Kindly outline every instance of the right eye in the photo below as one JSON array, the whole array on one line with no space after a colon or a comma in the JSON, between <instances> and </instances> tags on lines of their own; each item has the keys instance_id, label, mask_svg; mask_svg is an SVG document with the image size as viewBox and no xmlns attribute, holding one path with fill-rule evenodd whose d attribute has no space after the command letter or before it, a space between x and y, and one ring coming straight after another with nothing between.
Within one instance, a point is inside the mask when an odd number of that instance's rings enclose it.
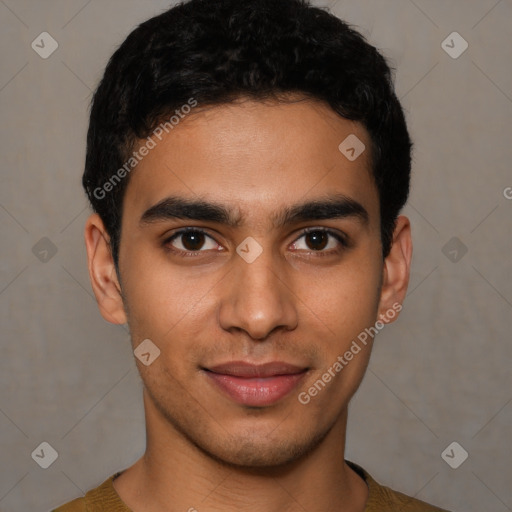
<instances>
[{"instance_id":1,"label":"right eye","mask_svg":"<svg viewBox=\"0 0 512 512\"><path fill-rule=\"evenodd\" d=\"M212 237L205 232L196 228L189 228L178 231L164 241L164 246L169 247L173 252L186 254L180 254L184 256L190 255L208 250L219 250L219 246Z\"/></svg>"}]
</instances>

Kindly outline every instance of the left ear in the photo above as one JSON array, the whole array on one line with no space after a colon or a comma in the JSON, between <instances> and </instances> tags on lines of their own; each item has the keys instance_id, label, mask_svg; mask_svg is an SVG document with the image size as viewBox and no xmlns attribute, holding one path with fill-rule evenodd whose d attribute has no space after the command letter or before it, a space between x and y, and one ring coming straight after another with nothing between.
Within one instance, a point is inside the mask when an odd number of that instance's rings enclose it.
<instances>
[{"instance_id":1,"label":"left ear","mask_svg":"<svg viewBox=\"0 0 512 512\"><path fill-rule=\"evenodd\" d=\"M393 242L389 253L384 261L383 278L378 315L380 320L384 323L390 323L397 318L397 314L402 308L401 304L405 298L408 286L410 274L410 268L412 256L412 243L410 222L407 217L400 215L397 219L393 235ZM393 314L386 314L392 310Z\"/></svg>"}]
</instances>

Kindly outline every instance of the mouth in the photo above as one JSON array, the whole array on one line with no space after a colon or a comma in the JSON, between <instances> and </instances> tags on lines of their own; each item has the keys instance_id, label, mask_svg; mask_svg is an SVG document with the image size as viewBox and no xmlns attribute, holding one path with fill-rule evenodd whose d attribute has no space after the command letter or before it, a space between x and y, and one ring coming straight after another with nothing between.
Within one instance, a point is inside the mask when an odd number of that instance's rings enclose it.
<instances>
[{"instance_id":1,"label":"mouth","mask_svg":"<svg viewBox=\"0 0 512 512\"><path fill-rule=\"evenodd\" d=\"M231 362L202 369L215 388L234 401L242 405L256 407L270 406L282 399L298 386L310 368L301 367L282 362L271 362L258 365L240 361Z\"/></svg>"}]
</instances>

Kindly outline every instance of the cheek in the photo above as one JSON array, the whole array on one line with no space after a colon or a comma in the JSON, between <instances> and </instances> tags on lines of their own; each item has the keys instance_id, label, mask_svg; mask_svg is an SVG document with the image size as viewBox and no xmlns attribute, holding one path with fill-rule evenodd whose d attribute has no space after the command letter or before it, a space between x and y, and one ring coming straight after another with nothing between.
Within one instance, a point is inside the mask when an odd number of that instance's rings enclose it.
<instances>
[{"instance_id":1,"label":"cheek","mask_svg":"<svg viewBox=\"0 0 512 512\"><path fill-rule=\"evenodd\" d=\"M358 388L366 370L370 356L373 339L367 336L363 342L360 337L365 330L374 324L378 313L380 278L381 274L378 260L368 261L362 257L340 266L338 271L309 282L309 288L305 279L302 284L303 296L308 298L304 302L307 306L303 312L308 316L303 325L309 339L316 340L318 367L302 389L301 404L307 403L308 414L327 420L348 402Z\"/></svg>"},{"instance_id":2,"label":"cheek","mask_svg":"<svg viewBox=\"0 0 512 512\"><path fill-rule=\"evenodd\" d=\"M342 342L357 336L364 328L374 324L377 315L380 295L381 267L377 259L365 256L361 250L361 257L354 257L348 258L335 269L331 268L328 272L305 273L300 276L297 295L305 304L310 311L311 320L323 325L323 329Z\"/></svg>"},{"instance_id":3,"label":"cheek","mask_svg":"<svg viewBox=\"0 0 512 512\"><path fill-rule=\"evenodd\" d=\"M174 267L161 256L151 258L141 253L131 252L124 262L123 279L123 291L128 307L128 313L130 326L135 344L140 337L160 339L163 344L176 332L182 332L185 327L192 337L204 322L198 319L204 317L209 297L215 295L216 289L215 280L212 274L202 275L184 271L178 267Z\"/></svg>"}]
</instances>

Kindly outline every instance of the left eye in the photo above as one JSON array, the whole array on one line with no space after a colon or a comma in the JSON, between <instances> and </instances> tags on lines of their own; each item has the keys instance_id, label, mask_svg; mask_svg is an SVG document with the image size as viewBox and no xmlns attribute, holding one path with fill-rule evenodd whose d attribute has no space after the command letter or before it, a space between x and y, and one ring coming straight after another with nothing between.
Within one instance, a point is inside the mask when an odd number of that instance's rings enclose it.
<instances>
[{"instance_id":1,"label":"left eye","mask_svg":"<svg viewBox=\"0 0 512 512\"><path fill-rule=\"evenodd\" d=\"M339 248L339 245L345 246L343 238L339 235L330 231L315 229L306 232L302 234L298 241L294 242L293 247L296 250L318 251L316 252L326 251Z\"/></svg>"}]
</instances>

